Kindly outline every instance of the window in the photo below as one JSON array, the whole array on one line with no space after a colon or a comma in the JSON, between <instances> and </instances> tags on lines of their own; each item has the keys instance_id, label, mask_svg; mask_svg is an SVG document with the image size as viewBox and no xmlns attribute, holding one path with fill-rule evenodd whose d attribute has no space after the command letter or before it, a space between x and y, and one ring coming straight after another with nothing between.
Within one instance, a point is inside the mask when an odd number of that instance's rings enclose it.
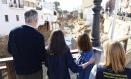
<instances>
[{"instance_id":1,"label":"window","mask_svg":"<svg viewBox=\"0 0 131 79\"><path fill-rule=\"evenodd\" d=\"M29 2L28 1L24 1L24 6L28 6L29 8Z\"/></svg>"},{"instance_id":2,"label":"window","mask_svg":"<svg viewBox=\"0 0 131 79\"><path fill-rule=\"evenodd\" d=\"M24 8L24 0L18 0L19 8Z\"/></svg>"},{"instance_id":3,"label":"window","mask_svg":"<svg viewBox=\"0 0 131 79\"><path fill-rule=\"evenodd\" d=\"M33 3L33 8L35 8L35 3Z\"/></svg>"},{"instance_id":4,"label":"window","mask_svg":"<svg viewBox=\"0 0 131 79\"><path fill-rule=\"evenodd\" d=\"M33 2L29 2L29 7L33 7L34 5L34 3Z\"/></svg>"},{"instance_id":5,"label":"window","mask_svg":"<svg viewBox=\"0 0 131 79\"><path fill-rule=\"evenodd\" d=\"M5 15L5 21L8 22L9 21L8 16L9 15Z\"/></svg>"},{"instance_id":6,"label":"window","mask_svg":"<svg viewBox=\"0 0 131 79\"><path fill-rule=\"evenodd\" d=\"M4 4L7 4L7 0L2 0L3 5Z\"/></svg>"},{"instance_id":7,"label":"window","mask_svg":"<svg viewBox=\"0 0 131 79\"><path fill-rule=\"evenodd\" d=\"M14 4L16 4L16 0L14 0Z\"/></svg>"},{"instance_id":8,"label":"window","mask_svg":"<svg viewBox=\"0 0 131 79\"><path fill-rule=\"evenodd\" d=\"M19 21L19 15L16 15L16 20Z\"/></svg>"}]
</instances>

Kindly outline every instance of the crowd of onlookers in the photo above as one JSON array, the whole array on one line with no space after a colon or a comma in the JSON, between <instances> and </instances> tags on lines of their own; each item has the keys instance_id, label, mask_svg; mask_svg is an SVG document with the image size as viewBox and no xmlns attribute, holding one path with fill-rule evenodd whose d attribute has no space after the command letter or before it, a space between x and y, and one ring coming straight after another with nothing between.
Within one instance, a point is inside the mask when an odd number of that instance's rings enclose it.
<instances>
[{"instance_id":1,"label":"crowd of onlookers","mask_svg":"<svg viewBox=\"0 0 131 79\"><path fill-rule=\"evenodd\" d=\"M48 79L70 79L70 77L69 68L72 72L76 73L76 78L79 79L131 79L131 70L127 68L125 68L125 62L126 60L125 55L125 51L120 43L116 41L109 41L105 43L103 47L104 51L104 57L106 57L102 60L106 61L101 65L96 65L95 62L95 56L90 39L87 33L84 33L78 36L77 41L77 43L80 55L76 62L74 60L72 56L69 48L66 44L64 37L64 33L60 30L54 30L51 34L49 39L49 43L46 49L45 48L44 36L34 28L37 26L38 14L35 10L30 10L26 12L25 11L24 17L25 15L25 22L26 24L16 28L11 31L9 35L8 48L9 53L13 56L14 61L13 62L15 68L17 79L43 79L43 75L42 64L43 64L47 67L47 71Z\"/></svg>"}]
</instances>

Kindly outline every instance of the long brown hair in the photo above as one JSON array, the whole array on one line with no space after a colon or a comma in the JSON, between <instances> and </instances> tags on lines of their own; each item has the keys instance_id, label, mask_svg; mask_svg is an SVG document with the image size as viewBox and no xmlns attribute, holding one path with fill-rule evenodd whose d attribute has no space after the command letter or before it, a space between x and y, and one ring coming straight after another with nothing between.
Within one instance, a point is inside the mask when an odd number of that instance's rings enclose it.
<instances>
[{"instance_id":1,"label":"long brown hair","mask_svg":"<svg viewBox=\"0 0 131 79\"><path fill-rule=\"evenodd\" d=\"M63 32L60 30L55 30L57 31L53 31L50 37L48 49L48 54L53 55L59 55L63 54L69 49L68 46L67 46L65 41Z\"/></svg>"},{"instance_id":2,"label":"long brown hair","mask_svg":"<svg viewBox=\"0 0 131 79\"><path fill-rule=\"evenodd\" d=\"M92 47L89 36L87 35L89 34L84 33L80 35L79 34L77 41L78 46L80 50L85 51L86 51L92 48Z\"/></svg>"},{"instance_id":3,"label":"long brown hair","mask_svg":"<svg viewBox=\"0 0 131 79\"><path fill-rule=\"evenodd\" d=\"M125 60L125 52L123 46L121 45L122 44L116 41L115 42L109 41L105 43L104 46L105 61L105 66L110 67L112 68L115 73L122 72L124 70L126 58Z\"/></svg>"}]
</instances>

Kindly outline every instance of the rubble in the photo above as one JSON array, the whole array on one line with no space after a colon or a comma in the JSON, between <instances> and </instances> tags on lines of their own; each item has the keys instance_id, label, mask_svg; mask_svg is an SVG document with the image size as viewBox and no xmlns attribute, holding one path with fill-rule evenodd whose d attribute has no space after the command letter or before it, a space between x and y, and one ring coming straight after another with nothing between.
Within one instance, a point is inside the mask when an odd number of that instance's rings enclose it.
<instances>
[{"instance_id":1,"label":"rubble","mask_svg":"<svg viewBox=\"0 0 131 79\"><path fill-rule=\"evenodd\" d=\"M8 36L7 35L5 36L0 37L0 58L6 57L10 57L11 55L8 53L7 48L8 40Z\"/></svg>"}]
</instances>

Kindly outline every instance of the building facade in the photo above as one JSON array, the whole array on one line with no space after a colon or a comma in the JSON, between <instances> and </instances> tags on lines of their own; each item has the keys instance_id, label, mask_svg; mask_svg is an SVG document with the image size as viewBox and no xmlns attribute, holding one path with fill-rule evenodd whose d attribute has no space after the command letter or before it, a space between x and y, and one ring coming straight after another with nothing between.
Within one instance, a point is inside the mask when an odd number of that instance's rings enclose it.
<instances>
[{"instance_id":1,"label":"building facade","mask_svg":"<svg viewBox=\"0 0 131 79\"><path fill-rule=\"evenodd\" d=\"M91 24L92 24L93 18L93 10L92 12L93 4L93 0L82 0L82 7L81 5L83 14L83 19L87 21Z\"/></svg>"},{"instance_id":2,"label":"building facade","mask_svg":"<svg viewBox=\"0 0 131 79\"><path fill-rule=\"evenodd\" d=\"M0 0L0 35L8 35L11 29L12 29L25 23L24 20L24 15L25 11L30 10L28 9L33 9L37 10L38 14L39 14L38 25L43 24L45 20L44 17L44 13L45 13L47 12L43 10L44 8L42 3L46 1L44 0ZM53 14L53 11L52 12Z\"/></svg>"}]
</instances>

